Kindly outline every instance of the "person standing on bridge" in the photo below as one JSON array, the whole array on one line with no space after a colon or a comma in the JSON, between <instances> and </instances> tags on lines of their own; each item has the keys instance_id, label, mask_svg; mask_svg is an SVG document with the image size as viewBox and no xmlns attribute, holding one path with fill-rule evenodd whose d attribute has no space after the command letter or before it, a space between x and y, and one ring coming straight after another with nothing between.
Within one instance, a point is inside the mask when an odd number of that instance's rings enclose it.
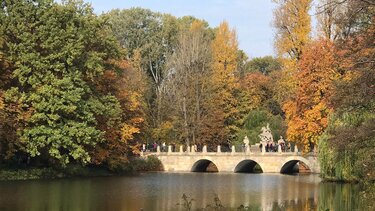
<instances>
[{"instance_id":1,"label":"person standing on bridge","mask_svg":"<svg viewBox=\"0 0 375 211\"><path fill-rule=\"evenodd\" d=\"M166 143L164 141L162 144L162 151L165 152L166 150Z\"/></svg>"}]
</instances>

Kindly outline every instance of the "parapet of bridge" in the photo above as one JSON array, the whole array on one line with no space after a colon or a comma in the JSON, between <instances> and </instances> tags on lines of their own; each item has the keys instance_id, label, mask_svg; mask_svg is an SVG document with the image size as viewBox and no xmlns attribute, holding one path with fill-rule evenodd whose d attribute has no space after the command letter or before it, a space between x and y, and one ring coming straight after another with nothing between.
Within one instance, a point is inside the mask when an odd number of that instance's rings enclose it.
<instances>
[{"instance_id":1,"label":"parapet of bridge","mask_svg":"<svg viewBox=\"0 0 375 211\"><path fill-rule=\"evenodd\" d=\"M184 152L181 145L179 152L173 152L171 146L168 146L168 152L160 152L160 148L158 147L157 152L144 155L142 152L141 156L146 156L153 155L159 158L165 171L172 172L188 172L205 171L208 168L215 166L218 172L254 172L259 166L263 173L286 173L290 172L295 168L299 166L299 169L304 169L312 173L320 173L319 163L317 157L314 153L301 154L296 147L293 152L282 152L280 148L277 152L265 152L264 148L262 152L258 151L254 152L249 149L245 150L245 152L236 152L234 145L231 152L221 152L221 148L219 145L216 152L207 152L207 148L205 145L201 152L194 151L194 147L188 147Z\"/></svg>"}]
</instances>

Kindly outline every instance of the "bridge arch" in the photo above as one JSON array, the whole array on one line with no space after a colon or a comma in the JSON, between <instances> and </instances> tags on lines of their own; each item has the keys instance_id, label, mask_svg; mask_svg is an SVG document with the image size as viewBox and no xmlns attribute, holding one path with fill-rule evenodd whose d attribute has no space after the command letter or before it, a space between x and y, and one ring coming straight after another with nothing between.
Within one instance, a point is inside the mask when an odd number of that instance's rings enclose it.
<instances>
[{"instance_id":1,"label":"bridge arch","mask_svg":"<svg viewBox=\"0 0 375 211\"><path fill-rule=\"evenodd\" d=\"M243 160L237 164L234 170L235 173L263 173L263 169L259 163L257 161L249 159L245 159L247 160Z\"/></svg>"},{"instance_id":2,"label":"bridge arch","mask_svg":"<svg viewBox=\"0 0 375 211\"><path fill-rule=\"evenodd\" d=\"M212 161L208 159L199 159L201 160L197 160L193 165L191 169L191 172L218 172L219 170L216 164Z\"/></svg>"},{"instance_id":3,"label":"bridge arch","mask_svg":"<svg viewBox=\"0 0 375 211\"><path fill-rule=\"evenodd\" d=\"M298 173L300 168L299 167L301 164L303 168L304 166L305 171L304 172L308 173L312 172L312 168L310 163L307 159L300 156L290 156L292 157L287 157L282 163L279 169L280 169L280 173L285 174L287 174Z\"/></svg>"}]
</instances>

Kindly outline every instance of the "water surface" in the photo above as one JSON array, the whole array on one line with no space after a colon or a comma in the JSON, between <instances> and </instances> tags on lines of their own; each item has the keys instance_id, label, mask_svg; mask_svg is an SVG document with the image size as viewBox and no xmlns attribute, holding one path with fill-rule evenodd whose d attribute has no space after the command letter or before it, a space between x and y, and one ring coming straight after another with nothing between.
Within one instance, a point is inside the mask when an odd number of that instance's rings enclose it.
<instances>
[{"instance_id":1,"label":"water surface","mask_svg":"<svg viewBox=\"0 0 375 211\"><path fill-rule=\"evenodd\" d=\"M320 183L320 178L316 174L304 175L257 174L240 174L230 173L226 174L204 173L146 173L136 176L47 180L17 181L0 181L0 210L23 210L27 211L56 210L82 211L103 210L127 210L131 211L144 210L183 210L184 201L181 197L184 193L192 199L193 210L204 208L208 205L213 206L215 195L219 198L222 205L228 210L235 210L241 205L248 207L253 210L358 210L358 186L351 184Z\"/></svg>"}]
</instances>

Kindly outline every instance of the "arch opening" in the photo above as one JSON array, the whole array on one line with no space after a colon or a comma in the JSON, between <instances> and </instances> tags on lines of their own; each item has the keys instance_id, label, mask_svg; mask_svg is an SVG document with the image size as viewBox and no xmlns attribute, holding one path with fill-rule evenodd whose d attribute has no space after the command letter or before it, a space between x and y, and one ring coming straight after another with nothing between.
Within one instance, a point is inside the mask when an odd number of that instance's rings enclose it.
<instances>
[{"instance_id":1,"label":"arch opening","mask_svg":"<svg viewBox=\"0 0 375 211\"><path fill-rule=\"evenodd\" d=\"M263 171L259 164L256 162L252 160L244 160L237 164L237 166L235 168L234 172L237 173L263 173Z\"/></svg>"},{"instance_id":2,"label":"arch opening","mask_svg":"<svg viewBox=\"0 0 375 211\"><path fill-rule=\"evenodd\" d=\"M201 159L203 160L197 160L199 161L195 162L191 170L193 172L210 172L215 173L213 172L218 172L218 169L216 165L211 161L206 159Z\"/></svg>"},{"instance_id":3,"label":"arch opening","mask_svg":"<svg viewBox=\"0 0 375 211\"><path fill-rule=\"evenodd\" d=\"M299 160L291 160L287 162L281 167L280 173L285 174L289 174L306 173L311 173L311 170L309 166L305 163Z\"/></svg>"}]
</instances>

